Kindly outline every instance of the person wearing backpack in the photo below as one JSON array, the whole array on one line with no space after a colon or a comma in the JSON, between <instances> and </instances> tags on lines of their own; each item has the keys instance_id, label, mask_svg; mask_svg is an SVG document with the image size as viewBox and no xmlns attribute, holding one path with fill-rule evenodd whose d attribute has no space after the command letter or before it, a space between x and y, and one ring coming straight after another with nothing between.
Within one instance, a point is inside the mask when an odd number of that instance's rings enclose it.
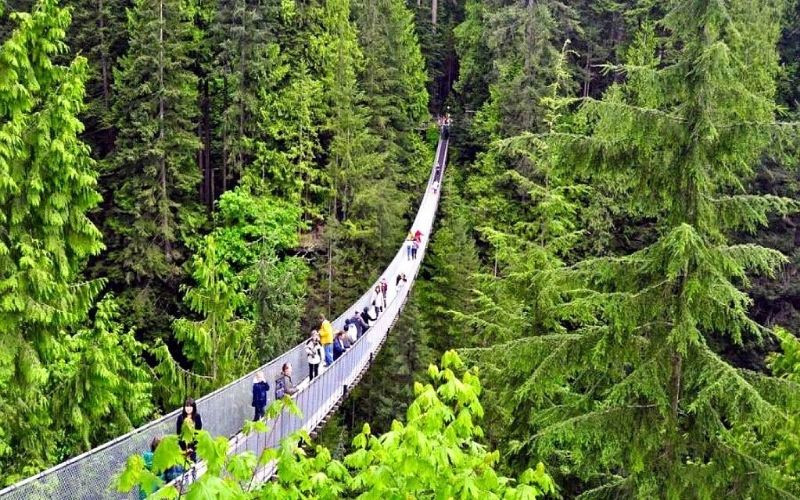
<instances>
[{"instance_id":1,"label":"person wearing backpack","mask_svg":"<svg viewBox=\"0 0 800 500\"><path fill-rule=\"evenodd\" d=\"M312 380L319 374L319 366L324 355L322 346L320 342L319 334L317 330L313 330L311 336L307 342L305 348L309 369L309 379Z\"/></svg>"},{"instance_id":2,"label":"person wearing backpack","mask_svg":"<svg viewBox=\"0 0 800 500\"><path fill-rule=\"evenodd\" d=\"M266 382L265 377L262 371L258 371L254 378L252 390L252 405L255 410L254 421L257 421L264 417L268 398L267 395L270 388L269 384Z\"/></svg>"},{"instance_id":3,"label":"person wearing backpack","mask_svg":"<svg viewBox=\"0 0 800 500\"><path fill-rule=\"evenodd\" d=\"M363 321L362 316L358 311L355 311L350 321L352 326L355 326L356 330L356 339L360 338L366 330L366 326Z\"/></svg>"},{"instance_id":4,"label":"person wearing backpack","mask_svg":"<svg viewBox=\"0 0 800 500\"><path fill-rule=\"evenodd\" d=\"M291 376L292 372L292 367L290 363L284 363L282 367L281 376L276 381L276 399L282 399L286 395L292 396L298 392L297 388L293 383Z\"/></svg>"}]
</instances>

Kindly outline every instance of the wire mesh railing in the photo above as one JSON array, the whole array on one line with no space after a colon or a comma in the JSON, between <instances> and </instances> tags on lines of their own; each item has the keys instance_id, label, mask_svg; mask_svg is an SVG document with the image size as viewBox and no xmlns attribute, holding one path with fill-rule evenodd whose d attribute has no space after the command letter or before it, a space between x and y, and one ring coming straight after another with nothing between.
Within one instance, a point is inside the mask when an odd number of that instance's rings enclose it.
<instances>
[{"instance_id":1,"label":"wire mesh railing","mask_svg":"<svg viewBox=\"0 0 800 500\"><path fill-rule=\"evenodd\" d=\"M404 244L372 287L332 323L336 329L342 329L345 320L364 308L370 301L375 285L385 278L390 285L393 297L374 325L334 363L295 395L296 402L302 412L302 418L284 412L272 423L268 434L244 436L238 434L246 420L252 419L251 393L253 375L261 369L271 384L279 376L282 365L287 362L293 364L295 380L305 380L308 375L304 342L229 384L197 400L198 412L202 415L204 428L213 435L234 436L232 448L234 452L249 450L259 454L265 448L278 446L281 439L302 427L312 430L324 419L341 397L345 386L350 386L366 367L379 348L404 305L425 253L439 200L440 190L433 190L434 174L433 168L412 228L424 234L416 260L408 260ZM116 492L113 486L113 478L123 467L129 456L146 451L153 437L176 433L178 409L113 440L0 491L0 500L74 499L109 499L138 498L136 491L126 495ZM435 161L444 168L447 152L447 140L440 136ZM401 288L394 287L397 273L406 273L409 282Z\"/></svg>"}]
</instances>

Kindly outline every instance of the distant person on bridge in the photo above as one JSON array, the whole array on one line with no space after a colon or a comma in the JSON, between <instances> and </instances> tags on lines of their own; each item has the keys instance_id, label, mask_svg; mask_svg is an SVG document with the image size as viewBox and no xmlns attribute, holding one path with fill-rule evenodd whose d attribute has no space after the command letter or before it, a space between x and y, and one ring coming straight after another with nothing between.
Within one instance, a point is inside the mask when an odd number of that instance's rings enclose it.
<instances>
[{"instance_id":1,"label":"distant person on bridge","mask_svg":"<svg viewBox=\"0 0 800 500\"><path fill-rule=\"evenodd\" d=\"M385 304L385 301L381 289L381 285L377 284L373 291L371 302L376 308L379 312L383 312Z\"/></svg>"},{"instance_id":2,"label":"distant person on bridge","mask_svg":"<svg viewBox=\"0 0 800 500\"><path fill-rule=\"evenodd\" d=\"M321 325L319 329L320 341L323 347L325 356L325 367L329 366L333 361L333 349L332 347L334 334L332 325L326 318L324 314L320 314Z\"/></svg>"},{"instance_id":3,"label":"distant person on bridge","mask_svg":"<svg viewBox=\"0 0 800 500\"><path fill-rule=\"evenodd\" d=\"M388 291L388 283L386 279L382 278L380 283L381 291L383 297L383 301L384 307L388 307L388 297L387 299Z\"/></svg>"},{"instance_id":4,"label":"distant person on bridge","mask_svg":"<svg viewBox=\"0 0 800 500\"><path fill-rule=\"evenodd\" d=\"M366 331L372 326L373 322L371 321L370 312L369 313L370 306L368 305L363 308L363 310L360 314L360 316L365 327L364 331Z\"/></svg>"},{"instance_id":5,"label":"distant person on bridge","mask_svg":"<svg viewBox=\"0 0 800 500\"><path fill-rule=\"evenodd\" d=\"M395 285L394 294L392 300L394 300L400 293L403 288L407 282L407 279L405 273L398 273L395 280Z\"/></svg>"},{"instance_id":6,"label":"distant person on bridge","mask_svg":"<svg viewBox=\"0 0 800 500\"><path fill-rule=\"evenodd\" d=\"M293 382L291 377L292 371L292 367L290 363L284 363L282 367L281 376L276 381L276 399L282 399L286 395L292 396L298 392L298 389Z\"/></svg>"},{"instance_id":7,"label":"distant person on bridge","mask_svg":"<svg viewBox=\"0 0 800 500\"><path fill-rule=\"evenodd\" d=\"M306 343L306 352L309 368L309 380L313 380L319 373L319 366L324 356L323 348L320 342L320 337L317 330L313 330L310 338Z\"/></svg>"},{"instance_id":8,"label":"distant person on bridge","mask_svg":"<svg viewBox=\"0 0 800 500\"><path fill-rule=\"evenodd\" d=\"M416 239L411 242L411 252L412 260L416 260L417 259L417 255L420 244Z\"/></svg>"},{"instance_id":9,"label":"distant person on bridge","mask_svg":"<svg viewBox=\"0 0 800 500\"><path fill-rule=\"evenodd\" d=\"M406 240L407 258L407 260L412 260L414 235L413 235L410 231Z\"/></svg>"},{"instance_id":10,"label":"distant person on bridge","mask_svg":"<svg viewBox=\"0 0 800 500\"><path fill-rule=\"evenodd\" d=\"M368 328L373 326L377 320L378 316L377 308L374 305L370 304L364 308L362 317L364 320Z\"/></svg>"},{"instance_id":11,"label":"distant person on bridge","mask_svg":"<svg viewBox=\"0 0 800 500\"><path fill-rule=\"evenodd\" d=\"M262 371L258 371L254 378L252 390L252 405L255 410L254 417L254 421L258 421L264 417L268 398L267 394L270 387L266 380L264 373Z\"/></svg>"},{"instance_id":12,"label":"distant person on bridge","mask_svg":"<svg viewBox=\"0 0 800 500\"><path fill-rule=\"evenodd\" d=\"M358 332L358 328L356 324L354 319L348 318L345 322L345 334L347 339L351 344L355 342L359 337Z\"/></svg>"},{"instance_id":13,"label":"distant person on bridge","mask_svg":"<svg viewBox=\"0 0 800 500\"><path fill-rule=\"evenodd\" d=\"M340 358L347 348L345 342L345 336L343 331L338 331L334 340L333 349L334 361Z\"/></svg>"},{"instance_id":14,"label":"distant person on bridge","mask_svg":"<svg viewBox=\"0 0 800 500\"><path fill-rule=\"evenodd\" d=\"M202 430L203 426L201 416L198 412L196 402L191 398L186 398L182 411L177 420L177 433L179 437L179 445L184 452L187 458L193 462L196 462L196 451L197 441L194 439L188 442L184 438L184 434L194 436L196 432Z\"/></svg>"},{"instance_id":15,"label":"distant person on bridge","mask_svg":"<svg viewBox=\"0 0 800 500\"><path fill-rule=\"evenodd\" d=\"M367 329L367 325L365 324L363 319L361 315L358 311L355 311L351 319L351 324L355 326L357 331L357 339L363 335Z\"/></svg>"}]
</instances>

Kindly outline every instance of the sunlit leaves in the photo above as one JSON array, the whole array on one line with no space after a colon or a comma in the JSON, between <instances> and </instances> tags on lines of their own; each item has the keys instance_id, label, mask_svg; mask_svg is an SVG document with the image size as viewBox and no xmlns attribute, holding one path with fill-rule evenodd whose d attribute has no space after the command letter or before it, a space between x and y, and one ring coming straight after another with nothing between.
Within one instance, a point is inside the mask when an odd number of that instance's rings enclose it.
<instances>
[{"instance_id":1,"label":"sunlit leaves","mask_svg":"<svg viewBox=\"0 0 800 500\"><path fill-rule=\"evenodd\" d=\"M228 441L221 437L214 439L205 431L198 432L198 456L207 463L209 470L200 480L189 485L188 498L307 498L331 499L356 496L373 499L396 498L492 498L533 499L556 493L555 486L540 462L535 469L524 471L518 482L501 476L494 469L500 457L498 452L490 452L474 439L481 434L477 422L481 417L472 410L479 407L480 384L454 352L445 354L446 378L450 388L438 396L435 386L428 385L421 389L408 411L406 424L395 420L390 431L378 437L371 435L370 426L366 424L353 441L353 450L340 461L333 459L327 449L318 446L310 454L311 441L306 432L300 431L282 441L279 449L269 449L257 460L250 452L225 458ZM277 468L277 479L246 492L240 487L251 479L257 467L274 462ZM143 479L141 458L133 456L124 472L120 487L129 490ZM459 376L471 379L468 383L459 380Z\"/></svg>"}]
</instances>

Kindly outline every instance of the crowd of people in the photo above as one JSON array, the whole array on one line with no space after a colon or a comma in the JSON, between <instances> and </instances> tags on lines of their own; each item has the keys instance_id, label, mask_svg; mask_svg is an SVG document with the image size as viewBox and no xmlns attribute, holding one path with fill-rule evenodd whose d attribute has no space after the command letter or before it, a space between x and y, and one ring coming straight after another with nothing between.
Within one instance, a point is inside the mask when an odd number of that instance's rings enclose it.
<instances>
[{"instance_id":1,"label":"crowd of people","mask_svg":"<svg viewBox=\"0 0 800 500\"><path fill-rule=\"evenodd\" d=\"M283 363L279 377L275 381L275 400L296 394L305 383L309 383L321 374L321 367L327 368L348 351L375 323L388 306L400 293L408 281L405 273L399 272L394 281L394 294L389 301L389 282L383 277L375 286L368 302L361 311L357 310L344 322L343 329L337 331L323 313L319 315L320 325L318 329L314 329L305 344L305 353L308 365L308 380L296 385L292 378L293 369L291 363ZM192 436L203 428L202 419L192 398L187 398L176 423L176 430L179 437L179 445L185 456L187 465L195 463L197 442ZM263 371L259 370L254 377L252 387L252 406L254 410L254 422L264 418L268 402L270 386ZM423 234L419 229L409 233L405 242L407 261L416 260L422 241ZM152 471L154 454L162 438L154 437L150 444L150 450L142 454L145 467ZM182 476L185 471L183 467L174 466L159 475L166 484ZM436 119L445 140L451 123L450 112ZM434 166L433 191L438 192L443 166L437 161ZM139 490L139 497L143 499L156 490L151 491ZM192 475L196 473L192 467Z\"/></svg>"},{"instance_id":2,"label":"crowd of people","mask_svg":"<svg viewBox=\"0 0 800 500\"><path fill-rule=\"evenodd\" d=\"M324 314L319 315L320 326L312 331L304 346L308 369L308 380L296 385L292 377L293 369L291 363L283 363L279 377L275 381L275 399L282 399L285 395L292 396L300 390L303 384L310 383L325 369L347 352L377 321L379 317L406 286L408 279L404 272L399 272L394 279L394 290L390 300L390 285L387 279L383 278L375 285L368 303L360 310L354 311L352 315L344 320L343 329L337 330ZM187 397L176 422L176 431L179 438L179 446L183 450L187 466L197 461L196 451L197 441L191 437L203 428L202 418L193 399ZM254 409L254 422L264 418L271 388L263 371L259 370L255 373L252 383L252 400L251 405ZM418 230L408 233L407 244L407 260L415 260L422 241L423 233ZM148 470L152 470L154 452L160 441L161 437L155 437L150 444L150 450L142 454L145 466ZM186 470L182 467L175 466L160 474L161 479L167 483L182 476ZM139 495L142 500L154 491L140 490Z\"/></svg>"},{"instance_id":3,"label":"crowd of people","mask_svg":"<svg viewBox=\"0 0 800 500\"><path fill-rule=\"evenodd\" d=\"M303 384L312 382L321 372L320 367L327 368L344 354L376 323L380 315L400 293L408 281L405 273L399 272L394 281L394 294L389 301L389 282L383 277L375 286L368 302L361 311L356 310L344 323L343 329L337 331L323 313L319 315L320 325L318 329L314 329L305 344L305 353L308 365L308 380L296 385L292 378L293 369L291 363L283 363L279 377L275 381L275 399L280 399L287 395L292 396L298 392ZM192 398L187 398L175 425L179 441L188 465L197 462L195 433L203 428L202 419ZM268 402L270 386L263 371L259 370L254 377L252 387L252 406L254 410L254 422L264 418ZM419 229L409 233L405 243L407 260L416 260L422 241L423 234ZM150 450L142 454L145 467L152 471L154 454L162 438L154 437L150 444ZM159 475L166 484L182 476L185 471L183 467L174 466ZM450 113L437 117L437 123L446 139L451 122ZM434 167L433 191L438 192L443 166L437 161ZM142 500L155 491L155 485L151 491L140 489L139 496ZM192 475L197 474L192 467Z\"/></svg>"}]
</instances>

